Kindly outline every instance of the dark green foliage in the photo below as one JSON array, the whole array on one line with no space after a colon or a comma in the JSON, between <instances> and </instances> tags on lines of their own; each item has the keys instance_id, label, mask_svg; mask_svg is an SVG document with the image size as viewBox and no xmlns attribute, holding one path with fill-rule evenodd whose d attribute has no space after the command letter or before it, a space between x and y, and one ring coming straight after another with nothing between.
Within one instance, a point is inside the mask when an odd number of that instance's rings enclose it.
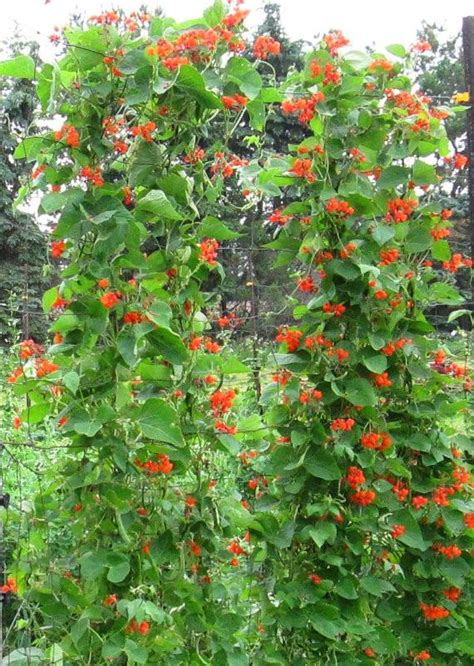
<instances>
[{"instance_id":1,"label":"dark green foliage","mask_svg":"<svg viewBox=\"0 0 474 666\"><path fill-rule=\"evenodd\" d=\"M40 311L41 296L47 284L43 274L43 267L46 262L47 250L46 235L38 226L32 215L13 210L13 203L20 187L22 179L29 176L32 165L23 161L13 160L12 155L18 143L18 138L26 134L33 121L35 105L33 84L27 80L2 78L0 94L0 180L2 184L0 197L0 344L9 343L11 336L11 318L21 322L23 336L43 340L46 332L46 322ZM34 43L24 43L17 37L9 47L8 55L13 57L19 53L28 53L36 59L38 46Z\"/></svg>"}]
</instances>

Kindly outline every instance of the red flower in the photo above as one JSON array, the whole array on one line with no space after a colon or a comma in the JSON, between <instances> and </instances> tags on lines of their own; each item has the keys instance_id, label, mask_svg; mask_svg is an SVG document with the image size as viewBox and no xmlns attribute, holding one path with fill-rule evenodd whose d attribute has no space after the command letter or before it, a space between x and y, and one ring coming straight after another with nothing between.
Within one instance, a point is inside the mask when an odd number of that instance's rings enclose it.
<instances>
[{"instance_id":1,"label":"red flower","mask_svg":"<svg viewBox=\"0 0 474 666\"><path fill-rule=\"evenodd\" d=\"M356 467L350 466L346 478L346 482L355 490L366 481L365 475L362 470Z\"/></svg>"},{"instance_id":2,"label":"red flower","mask_svg":"<svg viewBox=\"0 0 474 666\"><path fill-rule=\"evenodd\" d=\"M210 403L213 415L217 417L228 412L232 408L236 395L235 389L229 389L227 390L219 390L214 393L210 398Z\"/></svg>"},{"instance_id":3,"label":"red flower","mask_svg":"<svg viewBox=\"0 0 474 666\"><path fill-rule=\"evenodd\" d=\"M51 242L51 256L54 258L60 258L62 255L66 247L66 243L63 239L59 241L55 241Z\"/></svg>"},{"instance_id":4,"label":"red flower","mask_svg":"<svg viewBox=\"0 0 474 666\"><path fill-rule=\"evenodd\" d=\"M414 656L414 660L425 661L431 659L431 655L428 651L424 650L415 655Z\"/></svg>"},{"instance_id":5,"label":"red flower","mask_svg":"<svg viewBox=\"0 0 474 666\"><path fill-rule=\"evenodd\" d=\"M17 591L17 584L14 578L8 578L6 584L2 586L0 586L0 593L5 594L10 593L15 594Z\"/></svg>"},{"instance_id":6,"label":"red flower","mask_svg":"<svg viewBox=\"0 0 474 666\"><path fill-rule=\"evenodd\" d=\"M237 426L235 425L231 426L221 421L216 421L214 425L214 429L224 433L233 435L237 433Z\"/></svg>"},{"instance_id":7,"label":"red flower","mask_svg":"<svg viewBox=\"0 0 474 666\"><path fill-rule=\"evenodd\" d=\"M290 171L290 172L298 177L304 178L309 184L316 182L316 176L312 171L312 167L313 163L311 159L296 159Z\"/></svg>"},{"instance_id":8,"label":"red flower","mask_svg":"<svg viewBox=\"0 0 474 666\"><path fill-rule=\"evenodd\" d=\"M416 496L412 498L412 506L417 510L419 510L425 506L429 503L429 499L423 496Z\"/></svg>"},{"instance_id":9,"label":"red flower","mask_svg":"<svg viewBox=\"0 0 474 666\"><path fill-rule=\"evenodd\" d=\"M199 557L201 556L202 550L199 544L198 544L193 540L189 542L189 547L191 551L194 556Z\"/></svg>"},{"instance_id":10,"label":"red flower","mask_svg":"<svg viewBox=\"0 0 474 666\"><path fill-rule=\"evenodd\" d=\"M120 298L120 293L118 292L108 292L101 296L100 301L107 309L111 309L112 308L116 305Z\"/></svg>"},{"instance_id":11,"label":"red flower","mask_svg":"<svg viewBox=\"0 0 474 666\"><path fill-rule=\"evenodd\" d=\"M117 603L119 597L115 594L111 594L104 598L103 602L103 605L107 606L111 606Z\"/></svg>"},{"instance_id":12,"label":"red flower","mask_svg":"<svg viewBox=\"0 0 474 666\"><path fill-rule=\"evenodd\" d=\"M310 293L314 292L316 289L313 278L309 276L309 277L302 278L298 280L297 286L300 291Z\"/></svg>"},{"instance_id":13,"label":"red flower","mask_svg":"<svg viewBox=\"0 0 474 666\"><path fill-rule=\"evenodd\" d=\"M374 384L379 388L388 387L392 386L392 381L390 380L387 372L384 372L380 374L376 374L372 375Z\"/></svg>"},{"instance_id":14,"label":"red flower","mask_svg":"<svg viewBox=\"0 0 474 666\"><path fill-rule=\"evenodd\" d=\"M199 261L203 261L212 266L217 265L217 251L220 246L217 240L213 239L204 239L200 244L200 248Z\"/></svg>"},{"instance_id":15,"label":"red flower","mask_svg":"<svg viewBox=\"0 0 474 666\"><path fill-rule=\"evenodd\" d=\"M350 501L360 506L365 506L370 504L374 502L376 498L376 492L369 490L359 491L355 493L349 497Z\"/></svg>"},{"instance_id":16,"label":"red flower","mask_svg":"<svg viewBox=\"0 0 474 666\"><path fill-rule=\"evenodd\" d=\"M100 166L93 169L89 166L81 168L79 175L85 179L89 181L95 186L99 188L105 185Z\"/></svg>"},{"instance_id":17,"label":"red flower","mask_svg":"<svg viewBox=\"0 0 474 666\"><path fill-rule=\"evenodd\" d=\"M350 431L354 427L355 421L351 418L342 419L344 418L339 418L333 420L331 424L331 430L336 431L342 430L345 431Z\"/></svg>"},{"instance_id":18,"label":"red flower","mask_svg":"<svg viewBox=\"0 0 474 666\"><path fill-rule=\"evenodd\" d=\"M388 202L388 212L384 219L388 222L402 223L407 221L410 217L415 209L418 205L418 201L414 199L409 199L405 200L398 198Z\"/></svg>"},{"instance_id":19,"label":"red flower","mask_svg":"<svg viewBox=\"0 0 474 666\"><path fill-rule=\"evenodd\" d=\"M144 319L143 315L140 312L136 311L130 311L124 314L123 321L124 323L133 325L141 323Z\"/></svg>"},{"instance_id":20,"label":"red flower","mask_svg":"<svg viewBox=\"0 0 474 666\"><path fill-rule=\"evenodd\" d=\"M406 528L405 526L400 524L397 524L392 527L391 534L392 538L396 539L397 538L401 536L406 532Z\"/></svg>"},{"instance_id":21,"label":"red flower","mask_svg":"<svg viewBox=\"0 0 474 666\"><path fill-rule=\"evenodd\" d=\"M453 586L444 590L443 591L443 595L448 599L454 603L458 601L459 597L461 596L462 590L459 588Z\"/></svg>"},{"instance_id":22,"label":"red flower","mask_svg":"<svg viewBox=\"0 0 474 666\"><path fill-rule=\"evenodd\" d=\"M278 333L276 337L276 341L280 343L285 343L289 352L293 352L297 350L300 344L303 335L302 331L298 330L289 330L281 329Z\"/></svg>"},{"instance_id":23,"label":"red flower","mask_svg":"<svg viewBox=\"0 0 474 666\"><path fill-rule=\"evenodd\" d=\"M388 433L380 432L382 433L370 432L362 435L361 439L361 443L365 448L377 450L381 451L385 450L391 446L392 441Z\"/></svg>"},{"instance_id":24,"label":"red flower","mask_svg":"<svg viewBox=\"0 0 474 666\"><path fill-rule=\"evenodd\" d=\"M254 57L263 60L267 60L270 55L276 56L280 54L281 50L281 44L276 40L269 36L265 35L262 35L257 37L254 43L253 48L253 53Z\"/></svg>"},{"instance_id":25,"label":"red flower","mask_svg":"<svg viewBox=\"0 0 474 666\"><path fill-rule=\"evenodd\" d=\"M347 202L340 200L336 198L332 198L327 201L325 208L328 213L336 215L340 217L347 217L352 215L355 213L355 209L350 206Z\"/></svg>"},{"instance_id":26,"label":"red flower","mask_svg":"<svg viewBox=\"0 0 474 666\"><path fill-rule=\"evenodd\" d=\"M51 362L46 359L38 359L36 365L36 377L41 378L49 374L56 372L60 366Z\"/></svg>"},{"instance_id":27,"label":"red flower","mask_svg":"<svg viewBox=\"0 0 474 666\"><path fill-rule=\"evenodd\" d=\"M434 621L448 617L450 613L448 610L442 607L434 605L429 605L424 603L420 603L420 607L422 611L424 618L430 621Z\"/></svg>"},{"instance_id":28,"label":"red flower","mask_svg":"<svg viewBox=\"0 0 474 666\"><path fill-rule=\"evenodd\" d=\"M141 137L144 141L149 142L153 141L152 133L156 130L156 124L152 120L142 125L138 125L131 128L131 132L133 136L137 137Z\"/></svg>"},{"instance_id":29,"label":"red flower","mask_svg":"<svg viewBox=\"0 0 474 666\"><path fill-rule=\"evenodd\" d=\"M198 336L193 336L189 342L188 344L188 348L192 351L196 351L200 348L203 338Z\"/></svg>"},{"instance_id":30,"label":"red flower","mask_svg":"<svg viewBox=\"0 0 474 666\"><path fill-rule=\"evenodd\" d=\"M80 148L80 139L79 132L72 126L66 123L62 128L62 129L54 133L54 138L56 141L60 141L64 138L66 143L69 147L76 148Z\"/></svg>"},{"instance_id":31,"label":"red flower","mask_svg":"<svg viewBox=\"0 0 474 666\"><path fill-rule=\"evenodd\" d=\"M316 585L317 585L321 584L322 580L320 576L317 574L316 574L312 573L314 574L309 574L308 576L312 583L313 583Z\"/></svg>"},{"instance_id":32,"label":"red flower","mask_svg":"<svg viewBox=\"0 0 474 666\"><path fill-rule=\"evenodd\" d=\"M338 50L343 47L350 43L348 39L344 36L340 30L333 30L326 34L323 39L328 49L332 55L337 55Z\"/></svg>"},{"instance_id":33,"label":"red flower","mask_svg":"<svg viewBox=\"0 0 474 666\"><path fill-rule=\"evenodd\" d=\"M449 546L441 546L437 549L443 556L450 560L455 559L462 555L462 551L459 547L455 545Z\"/></svg>"}]
</instances>

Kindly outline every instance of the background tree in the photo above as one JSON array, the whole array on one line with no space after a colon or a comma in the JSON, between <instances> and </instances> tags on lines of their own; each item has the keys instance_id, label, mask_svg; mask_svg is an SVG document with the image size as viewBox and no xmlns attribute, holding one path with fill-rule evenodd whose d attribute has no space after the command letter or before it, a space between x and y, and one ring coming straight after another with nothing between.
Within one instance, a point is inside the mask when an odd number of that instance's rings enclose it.
<instances>
[{"instance_id":1,"label":"background tree","mask_svg":"<svg viewBox=\"0 0 474 666\"><path fill-rule=\"evenodd\" d=\"M0 324L2 330L0 343L4 344L10 341L12 319L21 320L22 336L41 340L45 337L46 321L39 312L42 294L46 288L47 282L42 269L46 262L47 243L45 232L39 227L33 215L13 210L13 203L24 179L30 177L31 163L16 160L12 157L20 137L31 131L35 108L34 90L32 82L24 79L13 79L1 78L0 83L0 176L3 186L0 191ZM38 61L38 43L25 41L18 34L5 48L5 55L12 58L21 53L30 55Z\"/></svg>"},{"instance_id":2,"label":"background tree","mask_svg":"<svg viewBox=\"0 0 474 666\"><path fill-rule=\"evenodd\" d=\"M417 33L418 40L431 44L431 50L414 56L414 68L417 82L424 93L435 99L438 105L446 105L452 100L456 101L456 96L466 90L462 37L460 32L450 38L446 33L446 29L434 23L423 22ZM446 170L443 174L443 187L435 194L442 207L453 211L453 227L451 231L451 245L454 252L469 256L470 250L469 199L466 170ZM453 115L446 119L446 131L453 152L464 152L466 145L466 129L467 125L466 114L461 112ZM469 275L462 271L452 279L468 298L469 297L470 281ZM438 326L445 326L447 315L446 307L436 306L431 314ZM469 325L467 319L457 323Z\"/></svg>"}]
</instances>

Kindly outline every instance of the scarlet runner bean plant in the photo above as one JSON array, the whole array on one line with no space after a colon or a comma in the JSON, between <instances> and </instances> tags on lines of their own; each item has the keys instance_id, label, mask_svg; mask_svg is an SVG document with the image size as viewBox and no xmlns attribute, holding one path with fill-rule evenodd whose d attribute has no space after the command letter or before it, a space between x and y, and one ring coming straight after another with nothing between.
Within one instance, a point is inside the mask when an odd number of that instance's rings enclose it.
<instances>
[{"instance_id":1,"label":"scarlet runner bean plant","mask_svg":"<svg viewBox=\"0 0 474 666\"><path fill-rule=\"evenodd\" d=\"M294 273L293 322L286 321L277 332L277 369L263 396L267 423L276 435L266 454L249 463L248 501L263 537L254 556L262 583L256 592L263 640L257 663L326 664L468 664L472 658L472 608L469 585L473 528L467 411L471 383L465 362L451 357L439 344L424 311L431 303L459 304L464 301L451 282L453 273L470 269L473 261L451 252L448 242L451 211L442 209L434 195L444 188L437 171L446 164L457 170L466 167L466 156L450 153L442 121L454 111L438 106L412 87L409 52L399 45L388 47L389 56L341 52L348 40L339 32L327 34L316 49L307 55L305 68L287 81L280 113L297 117L307 129L307 139L289 147L289 155L269 158L265 177L294 201L269 215L265 223L276 228L273 248L281 250L281 262L290 263Z\"/></svg>"},{"instance_id":2,"label":"scarlet runner bean plant","mask_svg":"<svg viewBox=\"0 0 474 666\"><path fill-rule=\"evenodd\" d=\"M449 216L430 197L437 184L436 160L444 159L461 169L464 156L449 156L441 119L447 113L411 90L408 55L400 45L391 48L395 63L379 55L338 54L348 41L339 33L328 34L282 91L263 89L258 69L243 56L242 23L247 13L238 6L226 12L218 1L200 21L179 25L168 19L107 13L93 18L88 29L65 31L66 56L40 72L37 89L45 114L60 114L65 120L57 130L23 140L16 155L33 163L32 188L42 191L41 212L57 217L50 259L62 267L61 282L44 295L44 308L52 317L52 345L46 349L27 339L18 346L19 365L7 379L26 408L14 416L19 439L39 447L34 433L45 419L56 425L58 446L65 446L64 462L27 517L29 535L20 543L3 592L22 608L17 641L40 663L62 659L65 664L419 664L464 664L469 657L468 551L474 516L468 506L467 438L449 426L448 418L464 414L469 383L465 370L436 345L422 309L431 301L460 302L454 287L437 279L438 267L450 273L470 263L451 253L441 231L450 228ZM252 202L286 191L295 201L282 210L276 207L262 223L277 231L272 248L282 250L282 265L294 258L294 325L286 322L277 333L276 371L263 396L264 423L256 413L237 421L238 389L225 376L247 370L221 346L220 321L206 315L214 301L204 286L211 272L219 272L219 243L232 235L221 220L205 215L208 203L225 202L225 181L239 177ZM227 150L233 129L245 112L259 131L265 102L278 103L271 111L297 117L308 136L286 156L256 156L250 163ZM252 47L254 58L277 57L280 45L264 35ZM220 145L207 145L212 122L224 128ZM51 532L59 528L62 539L51 540Z\"/></svg>"},{"instance_id":3,"label":"scarlet runner bean plant","mask_svg":"<svg viewBox=\"0 0 474 666\"><path fill-rule=\"evenodd\" d=\"M220 219L205 214L209 205L221 200L225 219L225 181L238 178L247 161L229 151L228 142L243 113L260 122L263 109L260 60L278 52L279 44L267 36L254 45L255 64L241 54L249 47L242 38L244 10L217 2L198 20L179 25L174 20L109 12L91 18L85 30L68 28L53 40L64 48L64 55L37 73L37 90L45 118L62 118L56 129L22 140L15 155L32 163L31 181L24 186L19 202L32 192L41 194L40 212L54 219L49 260L61 269L60 282L44 294L43 307L51 317L51 345L44 347L28 339L17 345L18 365L5 380L24 408L12 416L19 443L46 454L37 435L44 420L56 427L55 445L64 452L55 474L22 520L26 538L18 544L3 591L18 611L8 635L9 644L20 649L10 657L68 664L247 663L249 611L236 569L249 548L248 514L233 484L220 477L228 456L234 461L242 441L257 429L251 417L240 436L233 412L240 393L224 378L249 369L223 349L221 331L233 322L205 315L214 309L213 295L202 288L213 271L223 277L218 261L221 241L235 236ZM36 77L32 60L22 56L3 65L4 74ZM214 122L223 128L218 145L208 142Z\"/></svg>"}]
</instances>

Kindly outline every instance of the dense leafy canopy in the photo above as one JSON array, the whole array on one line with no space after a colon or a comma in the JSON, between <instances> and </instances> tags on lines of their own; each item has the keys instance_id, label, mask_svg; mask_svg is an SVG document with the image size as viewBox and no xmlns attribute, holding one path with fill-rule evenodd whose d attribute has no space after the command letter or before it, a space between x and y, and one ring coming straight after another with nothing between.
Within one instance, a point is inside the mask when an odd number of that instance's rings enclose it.
<instances>
[{"instance_id":1,"label":"dense leafy canopy","mask_svg":"<svg viewBox=\"0 0 474 666\"><path fill-rule=\"evenodd\" d=\"M329 33L277 90L265 77L266 60L279 56L280 43L263 33L252 46L254 62L244 56L243 9L226 10L219 0L199 19L182 25L163 17L100 15L87 28L66 30L66 55L39 71L37 89L45 114L61 114L62 127L19 144L16 157L35 159L34 189L42 192L41 211L55 217L50 256L61 266L60 282L44 293L43 307L52 317L52 343L46 350L29 340L19 344L20 364L7 379L26 406L17 419L19 434L41 450L31 425L52 423L65 453L55 478L25 513L29 533L19 544L5 592L23 603L29 627L19 620L17 649L10 663L119 664L336 664L466 663L474 653L467 578L474 516L468 502L467 437L459 434L470 384L466 369L437 348L423 310L432 302L463 304L449 277L471 263L450 251L446 238L450 216L432 196L439 187L438 166L463 169L465 156L450 154L443 119L453 113L412 92L409 52L397 44L388 48L389 56L340 50L348 43L340 33ZM222 344L232 319L217 311L210 284L224 277L219 261L220 242L234 238L226 223L228 180L234 179L245 192L242 204L259 210L294 288L289 299L294 320L277 331L272 375L257 406L243 405L237 378L250 370ZM258 136L266 112L292 117L302 133L283 153L260 141L247 142L245 155L231 142L244 116ZM4 65L5 75L25 77L31 72L23 60ZM432 265L449 278L439 281Z\"/></svg>"}]
</instances>

